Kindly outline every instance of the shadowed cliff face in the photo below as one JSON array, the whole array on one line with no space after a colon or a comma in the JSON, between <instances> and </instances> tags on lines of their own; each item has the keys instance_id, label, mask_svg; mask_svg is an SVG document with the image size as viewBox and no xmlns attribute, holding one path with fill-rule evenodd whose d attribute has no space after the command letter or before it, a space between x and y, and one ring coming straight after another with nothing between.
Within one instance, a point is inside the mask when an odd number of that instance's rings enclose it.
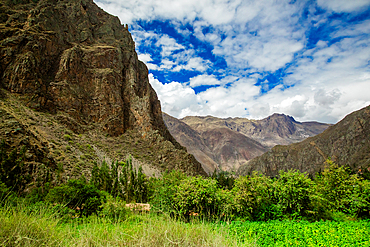
<instances>
[{"instance_id":1,"label":"shadowed cliff face","mask_svg":"<svg viewBox=\"0 0 370 247\"><path fill-rule=\"evenodd\" d=\"M138 60L134 43L127 27L121 25L118 18L110 15L94 4L92 0L42 0L36 1L20 0L18 4L12 4L12 1L0 0L0 71L1 85L9 91L18 95L22 95L23 102L30 108L55 114L55 118L75 133L84 133L88 130L94 129L108 134L112 136L120 136L129 130L140 134L144 140L156 133L163 137L163 141L169 141L176 151L182 153L177 155L168 155L180 161L167 160L176 164L183 161L181 157L186 156L186 152L172 137L164 124L161 113L160 103L155 92L149 83L147 66ZM195 173L204 173L199 164L194 158L185 157Z\"/></svg>"},{"instance_id":2,"label":"shadowed cliff face","mask_svg":"<svg viewBox=\"0 0 370 247\"><path fill-rule=\"evenodd\" d=\"M155 92L150 85L147 76L148 72L146 66L137 59L134 43L128 30L119 22L118 18L107 14L91 1L85 0L68 1L40 1L36 4L17 5L7 6L2 24L1 58L3 85L12 92L33 95L32 106L52 111L61 110L66 112L79 122L84 123L93 122L103 124L103 130L112 135L120 135L128 129L138 128L142 131L148 131L154 129L160 130L163 135L168 135L162 122L160 105Z\"/></svg>"},{"instance_id":3,"label":"shadowed cliff face","mask_svg":"<svg viewBox=\"0 0 370 247\"><path fill-rule=\"evenodd\" d=\"M257 170L271 176L276 176L280 170L298 169L302 172L307 172L313 175L317 172L324 169L326 160L330 158L339 165L344 166L349 166L355 173L361 169L370 169L370 106L369 106L348 115L336 125L330 127L322 133L316 136L308 138L304 141L286 146L276 146L266 153L249 161L248 163L240 168L238 172L241 175L245 175Z\"/></svg>"}]
</instances>

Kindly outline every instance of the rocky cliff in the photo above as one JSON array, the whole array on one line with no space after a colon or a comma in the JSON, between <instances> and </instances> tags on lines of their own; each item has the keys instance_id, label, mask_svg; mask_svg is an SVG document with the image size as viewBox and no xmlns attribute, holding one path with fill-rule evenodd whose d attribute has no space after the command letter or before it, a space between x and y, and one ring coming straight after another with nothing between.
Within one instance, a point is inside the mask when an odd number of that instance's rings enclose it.
<instances>
[{"instance_id":1,"label":"rocky cliff","mask_svg":"<svg viewBox=\"0 0 370 247\"><path fill-rule=\"evenodd\" d=\"M179 120L164 114L164 120L171 133L181 145L185 146L190 153L194 155L208 173L215 169L226 170L235 170L244 165L250 160L264 153L276 145L289 144L301 141L305 138L319 134L331 125L314 122L305 122L301 123L296 121L291 117L283 114L274 114L262 120L251 120L243 118L231 118L223 119L210 116L203 117L189 116Z\"/></svg>"},{"instance_id":2,"label":"rocky cliff","mask_svg":"<svg viewBox=\"0 0 370 247\"><path fill-rule=\"evenodd\" d=\"M348 115L342 120L335 125L330 127L320 134L316 136L308 138L304 141L286 146L276 146L263 155L253 159L239 169L238 173L241 175L246 175L256 170L264 173L270 176L276 176L279 170L283 170L296 169L302 172L307 172L313 175L321 170L325 167L325 161L330 158L339 165L344 166L349 166L353 171L358 172L364 169L370 169L370 105L358 111L352 113Z\"/></svg>"},{"instance_id":3,"label":"rocky cliff","mask_svg":"<svg viewBox=\"0 0 370 247\"><path fill-rule=\"evenodd\" d=\"M31 120L26 117L35 117L34 113L25 109L32 109L52 115L46 115L50 124L44 128L45 135L34 133L36 139L43 139L43 147L52 146L49 138L55 137L58 144L63 135L54 132L50 126L60 126L59 131L65 132L69 129L74 142L84 142L78 140L78 135L87 135L93 132L97 141L104 142L102 138L110 137L115 144L119 137L126 136L132 143L125 146L127 150L120 150L121 154L136 153L138 159L161 171L176 168L195 174L205 174L199 163L180 146L170 134L163 122L160 105L155 92L148 81L148 70L144 63L140 62L135 51L135 46L127 27L121 24L118 18L108 14L94 4L92 0L22 0L16 1L0 0L0 70L1 86L8 91L3 93L2 113L16 119L27 133ZM1 134L10 147L15 145L9 135ZM72 152L73 161L79 161L80 154ZM50 159L55 163L55 156L49 151ZM63 149L62 145L54 144L54 149ZM119 159L118 155L113 155L111 159ZM86 159L85 164L93 160ZM161 149L153 150L154 146ZM67 162L59 161L68 166ZM5 123L9 127L9 122Z\"/></svg>"}]
</instances>

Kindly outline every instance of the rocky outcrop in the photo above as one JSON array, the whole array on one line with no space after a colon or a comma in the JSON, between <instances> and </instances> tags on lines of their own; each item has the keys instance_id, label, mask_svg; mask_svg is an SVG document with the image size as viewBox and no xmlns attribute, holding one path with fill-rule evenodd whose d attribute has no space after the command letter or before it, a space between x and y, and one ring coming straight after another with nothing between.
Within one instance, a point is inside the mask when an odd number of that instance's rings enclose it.
<instances>
[{"instance_id":1,"label":"rocky outcrop","mask_svg":"<svg viewBox=\"0 0 370 247\"><path fill-rule=\"evenodd\" d=\"M88 130L97 129L111 136L119 136L129 131L135 131L141 135L143 139L155 132L171 143L176 151L186 153L170 134L164 124L161 113L160 103L155 92L148 81L148 70L144 63L140 62L135 51L135 46L127 26L122 25L117 17L112 16L102 10L90 0L48 0L30 1L26 0L16 1L9 1L1 0L0 37L0 73L1 83L8 91L22 95L24 101L29 107L42 111L46 111L58 115L58 121L63 123L76 133L84 133ZM196 173L204 173L196 159L190 159L191 170ZM183 161L172 161L179 164Z\"/></svg>"},{"instance_id":2,"label":"rocky outcrop","mask_svg":"<svg viewBox=\"0 0 370 247\"><path fill-rule=\"evenodd\" d=\"M259 171L267 175L272 176L278 175L279 170L285 170L294 169L314 175L315 173L323 170L325 166L325 162L329 157L336 163L341 166L349 166L353 171L357 172L362 169L370 169L370 105L358 111L352 113L348 115L342 120L335 125L330 127L322 133L316 136L308 138L304 141L286 146L276 146L263 155L253 159L239 169L238 174L243 175L249 174L253 171Z\"/></svg>"},{"instance_id":3,"label":"rocky outcrop","mask_svg":"<svg viewBox=\"0 0 370 247\"><path fill-rule=\"evenodd\" d=\"M62 110L81 123L97 123L102 124L105 131L112 135L120 135L128 129L137 128L144 132L153 129L159 130L161 134L169 136L163 124L160 105L155 92L148 82L148 71L145 65L138 60L135 50L135 46L127 27L121 25L119 19L106 13L89 0L70 1L50 1L42 0L35 4L30 4L8 6L3 3L4 15L1 32L1 75L3 79L3 85L12 92L32 95L34 106L51 111Z\"/></svg>"}]
</instances>

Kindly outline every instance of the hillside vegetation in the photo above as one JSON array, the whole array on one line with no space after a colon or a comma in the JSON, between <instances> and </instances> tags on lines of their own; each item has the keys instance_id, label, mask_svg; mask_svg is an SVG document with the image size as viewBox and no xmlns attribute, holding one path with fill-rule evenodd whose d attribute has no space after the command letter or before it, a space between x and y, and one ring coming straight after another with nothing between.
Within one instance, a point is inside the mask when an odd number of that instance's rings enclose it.
<instances>
[{"instance_id":1,"label":"hillside vegetation","mask_svg":"<svg viewBox=\"0 0 370 247\"><path fill-rule=\"evenodd\" d=\"M127 202L149 202L158 210L180 218L188 219L191 215L195 214L207 219L235 219L242 218L248 220L297 219L317 220L322 219L332 219L338 214L348 217L357 218L368 218L370 211L370 188L369 173L366 169L360 173L352 173L350 168L336 165L331 159L326 160L327 167L313 178L307 174L292 170L279 172L279 176L272 178L255 172L251 175L243 176L236 179L228 173L214 173L211 177L207 178L200 176L189 176L182 172L176 170L162 174L159 178L152 177L148 178L142 171L141 167L137 169L133 167L131 157L125 162L102 163L93 167L89 180L83 176L78 179L70 179L65 183L55 186L50 181L50 176L48 172L38 178L35 185L27 192L26 187L33 178L24 175L26 148L16 149L9 153L5 149L5 142L0 143L0 179L2 191L0 200L13 195L30 197L35 202L40 201L62 205L74 210L81 216L88 216L94 213L98 214L102 204L110 197Z\"/></svg>"},{"instance_id":2,"label":"hillside vegetation","mask_svg":"<svg viewBox=\"0 0 370 247\"><path fill-rule=\"evenodd\" d=\"M319 244L368 246L369 240L369 221L363 221L370 218L370 183L368 174L351 174L350 170L344 167L339 167L331 161L327 161L328 167L313 179L297 171L280 172L279 177L271 178L257 173L235 179L226 173L215 174L210 178L188 176L178 171L167 172L160 178L148 178L140 171L133 168L130 161L95 166L90 182L83 177L77 180L70 180L65 184L53 187L46 183L28 193L22 192L21 179L15 176L14 182L9 181L13 170L22 168L22 152L6 155L3 151L0 156L2 176L0 186L0 240L3 246L40 246L40 243L50 246L84 246L89 245L122 246L267 246L278 241L283 246L291 243L295 246ZM129 202L150 202L151 208L149 213L133 212L125 206ZM290 231L297 226L301 231ZM348 225L342 221L354 221ZM15 159L15 163L10 162Z\"/></svg>"}]
</instances>

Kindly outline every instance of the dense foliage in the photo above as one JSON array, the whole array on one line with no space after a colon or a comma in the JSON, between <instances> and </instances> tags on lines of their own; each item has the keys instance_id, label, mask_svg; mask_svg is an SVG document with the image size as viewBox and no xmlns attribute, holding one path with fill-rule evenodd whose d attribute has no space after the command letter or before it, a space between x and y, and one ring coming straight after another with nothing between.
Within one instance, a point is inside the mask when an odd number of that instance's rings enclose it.
<instances>
[{"instance_id":1,"label":"dense foliage","mask_svg":"<svg viewBox=\"0 0 370 247\"><path fill-rule=\"evenodd\" d=\"M28 194L20 193L27 185L28 180L24 175L24 151L20 148L6 154L3 142L0 147L0 241L8 246L37 246L41 243L50 246L94 245L126 243L133 245L160 246L184 243L188 246L207 246L211 245L224 246L249 246L253 243L258 246L318 246L369 246L369 220L360 220L370 218L370 181L360 174L354 174L347 168L338 166L328 159L326 169L314 178L298 171L280 171L279 176L272 178L256 173L249 176L235 178L229 173L216 173L207 178L199 176L188 176L178 171L167 172L159 178L147 178L140 168L134 168L130 158L125 162L115 162L109 165L105 161L100 165L95 164L89 181L84 177L53 187L47 178ZM130 221L134 215L125 205L130 202L150 202L152 213L134 222ZM79 240L81 244L64 241L70 235ZM126 234L131 231L134 235L141 234L142 238L133 238ZM181 226L183 220L192 224L192 228ZM106 229L125 234L115 235ZM181 219L180 221L172 220L168 215ZM198 219L210 225L202 225ZM321 219L332 219L325 222ZM40 218L44 211L46 215ZM160 219L156 213L161 213ZM179 226L184 231L179 232Z\"/></svg>"},{"instance_id":2,"label":"dense foliage","mask_svg":"<svg viewBox=\"0 0 370 247\"><path fill-rule=\"evenodd\" d=\"M214 219L231 220L239 219L257 221L263 221L279 219L304 219L308 220L354 218L369 218L370 208L370 181L357 174L352 174L350 170L345 167L339 167L329 159L325 170L313 178L304 173L297 171L280 171L279 176L274 179L257 173L235 179L231 174L222 172L207 178L199 176L188 176L178 171L167 172L160 178L147 178L140 168L134 168L130 158L125 162L114 162L110 165L104 162L100 165L95 164L89 181L83 177L77 180L70 180L65 184L53 187L46 181L41 188L35 188L27 196L30 202L35 203L39 201L69 208L80 216L88 216L92 214L102 214L103 205L110 205L108 210L103 211L107 214L126 214L118 208L123 207L125 203L136 202L150 203L153 210L188 220L194 216L200 216L205 219L214 220ZM26 185L27 180L23 176L24 149L15 149L8 154L4 150L4 142L0 144L0 197L1 201L11 194L18 194Z\"/></svg>"},{"instance_id":3,"label":"dense foliage","mask_svg":"<svg viewBox=\"0 0 370 247\"><path fill-rule=\"evenodd\" d=\"M137 202L147 202L149 198L150 194L149 187L149 181L146 177L146 175L142 172L142 168L135 169L132 165L131 157L125 162L113 162L109 168L108 164L104 160L100 168L96 163L92 171L92 175L90 183L100 190L106 191L114 197L119 197L128 202L134 201Z\"/></svg>"},{"instance_id":4,"label":"dense foliage","mask_svg":"<svg viewBox=\"0 0 370 247\"><path fill-rule=\"evenodd\" d=\"M194 214L203 216L207 218L230 219L240 219L258 221L263 221L277 219L305 219L312 220L342 218L368 218L370 211L370 181L362 178L357 174L351 174L350 170L344 167L339 167L328 159L328 166L323 172L312 179L306 174L298 171L280 171L278 178L271 178L257 173L247 176L237 178L232 187L220 186L217 178L188 177L178 172L167 173L161 179L157 179L154 184L154 193L151 201L154 207L162 211L186 218Z\"/></svg>"}]
</instances>

